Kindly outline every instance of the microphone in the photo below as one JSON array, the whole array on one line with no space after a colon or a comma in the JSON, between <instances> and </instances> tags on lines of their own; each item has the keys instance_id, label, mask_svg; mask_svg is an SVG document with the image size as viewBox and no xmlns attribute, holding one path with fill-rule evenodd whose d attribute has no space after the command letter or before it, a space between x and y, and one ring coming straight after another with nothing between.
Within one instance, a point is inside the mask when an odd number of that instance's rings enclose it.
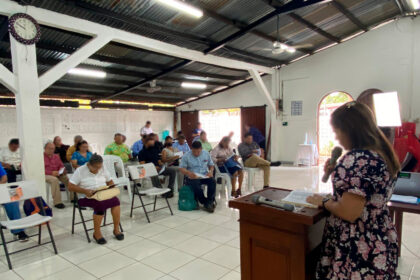
<instances>
[{"instance_id":1,"label":"microphone","mask_svg":"<svg viewBox=\"0 0 420 280\"><path fill-rule=\"evenodd\" d=\"M340 159L340 155L341 157L343 151L341 147L334 147L334 148L332 151L330 161L330 165L334 165L335 166L339 157ZM322 182L326 183L328 181L330 174L331 176L332 171L330 172L325 172L322 178Z\"/></svg>"},{"instance_id":2,"label":"microphone","mask_svg":"<svg viewBox=\"0 0 420 280\"><path fill-rule=\"evenodd\" d=\"M260 205L263 204L278 208L280 208L287 211L293 211L294 209L294 205L288 204L283 203L279 201L275 201L267 198L260 195L253 195L252 198L252 202L256 204L256 205Z\"/></svg>"}]
</instances>

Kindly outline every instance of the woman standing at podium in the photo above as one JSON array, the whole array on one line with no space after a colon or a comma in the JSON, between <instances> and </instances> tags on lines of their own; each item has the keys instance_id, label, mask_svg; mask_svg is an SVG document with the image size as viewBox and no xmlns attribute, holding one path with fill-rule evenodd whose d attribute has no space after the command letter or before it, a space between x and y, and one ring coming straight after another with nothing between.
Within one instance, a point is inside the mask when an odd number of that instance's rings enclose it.
<instances>
[{"instance_id":1,"label":"woman standing at podium","mask_svg":"<svg viewBox=\"0 0 420 280\"><path fill-rule=\"evenodd\" d=\"M356 102L350 102L338 108L331 116L331 124L339 142L348 152L343 156L335 167L330 165L328 160L325 166L325 172L334 170L332 174L333 190L332 199L317 195L308 198L308 202L312 203L324 208L331 213L326 223L323 239L322 250L316 273L316 279L349 279L354 280L369 279L374 280L378 279L389 280L401 279L396 272L398 261L397 253L398 248L396 231L392 222L387 204L392 194L397 174L399 170L399 162L393 150L391 145L377 126L373 114L366 105Z\"/></svg>"}]
</instances>

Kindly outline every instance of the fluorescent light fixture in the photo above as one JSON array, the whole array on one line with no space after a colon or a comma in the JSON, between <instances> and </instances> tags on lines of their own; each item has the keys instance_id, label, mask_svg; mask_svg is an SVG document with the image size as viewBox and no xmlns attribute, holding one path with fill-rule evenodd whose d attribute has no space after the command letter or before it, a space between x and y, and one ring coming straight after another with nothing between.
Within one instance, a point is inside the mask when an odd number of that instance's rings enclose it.
<instances>
[{"instance_id":1,"label":"fluorescent light fixture","mask_svg":"<svg viewBox=\"0 0 420 280\"><path fill-rule=\"evenodd\" d=\"M184 88L200 89L204 89L208 86L207 85L202 83L186 82L182 82L181 86Z\"/></svg>"},{"instance_id":2,"label":"fluorescent light fixture","mask_svg":"<svg viewBox=\"0 0 420 280\"><path fill-rule=\"evenodd\" d=\"M396 18L394 18L389 20L388 20L377 25L372 28L371 30L374 30L386 25L396 20Z\"/></svg>"},{"instance_id":3,"label":"fluorescent light fixture","mask_svg":"<svg viewBox=\"0 0 420 280\"><path fill-rule=\"evenodd\" d=\"M69 74L84 76L99 78L105 78L106 76L106 72L94 70L85 69L81 68L73 68L68 71Z\"/></svg>"},{"instance_id":4,"label":"fluorescent light fixture","mask_svg":"<svg viewBox=\"0 0 420 280\"><path fill-rule=\"evenodd\" d=\"M296 49L292 47L289 47L285 50L290 53L295 53L296 51Z\"/></svg>"},{"instance_id":5,"label":"fluorescent light fixture","mask_svg":"<svg viewBox=\"0 0 420 280\"><path fill-rule=\"evenodd\" d=\"M160 3L168 6L172 8L188 14L195 17L199 18L203 16L203 11L187 3L177 0L155 0Z\"/></svg>"},{"instance_id":6,"label":"fluorescent light fixture","mask_svg":"<svg viewBox=\"0 0 420 280\"><path fill-rule=\"evenodd\" d=\"M419 10L420 8L420 0L410 0L411 7L415 10Z\"/></svg>"},{"instance_id":7,"label":"fluorescent light fixture","mask_svg":"<svg viewBox=\"0 0 420 280\"><path fill-rule=\"evenodd\" d=\"M373 94L373 100L375 111L376 118L378 126L385 127L397 127L401 126L401 120L399 103L398 96L397 92L390 92L386 93L381 93Z\"/></svg>"},{"instance_id":8,"label":"fluorescent light fixture","mask_svg":"<svg viewBox=\"0 0 420 280\"><path fill-rule=\"evenodd\" d=\"M342 38L342 42L344 42L356 37L366 32L362 30L363 31L358 32L343 39Z\"/></svg>"},{"instance_id":9,"label":"fluorescent light fixture","mask_svg":"<svg viewBox=\"0 0 420 280\"><path fill-rule=\"evenodd\" d=\"M186 99L187 102L192 101L198 99L198 97L193 97Z\"/></svg>"},{"instance_id":10,"label":"fluorescent light fixture","mask_svg":"<svg viewBox=\"0 0 420 280\"><path fill-rule=\"evenodd\" d=\"M314 53L316 53L324 50L334 46L338 44L337 42L330 44L326 46L320 48L314 51Z\"/></svg>"}]
</instances>

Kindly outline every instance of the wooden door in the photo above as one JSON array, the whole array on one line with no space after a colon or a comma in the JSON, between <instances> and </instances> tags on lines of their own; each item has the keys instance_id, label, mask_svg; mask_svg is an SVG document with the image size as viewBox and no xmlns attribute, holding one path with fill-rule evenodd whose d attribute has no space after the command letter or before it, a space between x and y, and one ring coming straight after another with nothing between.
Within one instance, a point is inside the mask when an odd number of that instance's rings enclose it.
<instances>
[{"instance_id":1,"label":"wooden door","mask_svg":"<svg viewBox=\"0 0 420 280\"><path fill-rule=\"evenodd\" d=\"M187 112L181 112L181 129L184 134L186 137L188 144L191 145L193 140L192 133L196 126L199 120L199 112L197 111L189 111Z\"/></svg>"},{"instance_id":2,"label":"wooden door","mask_svg":"<svg viewBox=\"0 0 420 280\"><path fill-rule=\"evenodd\" d=\"M245 133L245 125L250 125L248 126L256 127L267 139L266 134L266 106L259 106L257 107L242 107L241 110L241 128L242 138Z\"/></svg>"}]
</instances>

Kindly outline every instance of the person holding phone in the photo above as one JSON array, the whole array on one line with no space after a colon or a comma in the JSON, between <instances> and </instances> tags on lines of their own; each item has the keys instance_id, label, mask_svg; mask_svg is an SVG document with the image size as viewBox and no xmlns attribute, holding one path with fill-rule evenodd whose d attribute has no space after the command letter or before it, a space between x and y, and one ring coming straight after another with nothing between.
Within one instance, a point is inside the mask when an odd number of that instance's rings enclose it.
<instances>
[{"instance_id":1,"label":"person holding phone","mask_svg":"<svg viewBox=\"0 0 420 280\"><path fill-rule=\"evenodd\" d=\"M391 145L377 125L373 113L366 105L356 102L350 102L336 109L331 116L331 125L339 142L348 152L341 158L336 166L331 166L328 159L325 168L326 173L334 169L332 174L333 192L332 198L319 195L314 195L308 198L308 202L322 207L330 213L325 226L321 253L316 272L316 279L377 279L390 280L400 279L396 271L398 263L398 251L397 234L387 204L392 194L400 167L398 159Z\"/></svg>"},{"instance_id":2,"label":"person holding phone","mask_svg":"<svg viewBox=\"0 0 420 280\"><path fill-rule=\"evenodd\" d=\"M124 235L120 230L119 223L120 225L120 202L117 196L110 199L99 201L94 199L90 199L100 187L107 186L113 186L114 184L108 172L103 167L103 159L100 155L94 154L91 157L88 163L78 168L70 179L69 186L69 190L81 194L85 197L79 199L78 202L79 206L93 208L94 211L93 216L94 229L93 238L98 244L102 245L107 243L101 232L101 226L104 214L107 209L111 209L111 213L112 215L114 228L113 233L117 240L124 240Z\"/></svg>"}]
</instances>

